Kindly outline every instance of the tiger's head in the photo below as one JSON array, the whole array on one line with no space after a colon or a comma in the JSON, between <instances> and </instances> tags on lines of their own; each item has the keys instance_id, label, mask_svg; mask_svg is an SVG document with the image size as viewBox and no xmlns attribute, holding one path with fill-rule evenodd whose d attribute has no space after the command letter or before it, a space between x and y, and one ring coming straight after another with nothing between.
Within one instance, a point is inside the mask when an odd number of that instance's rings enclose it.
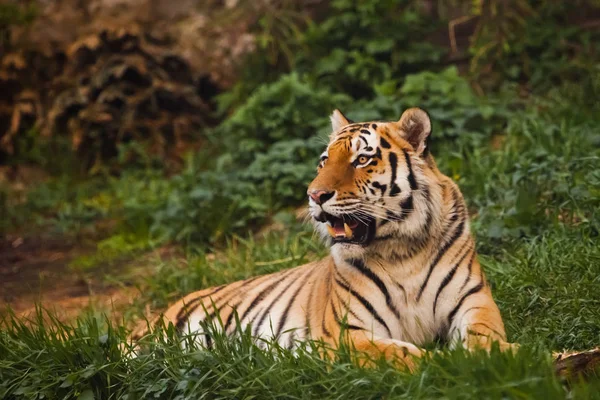
<instances>
[{"instance_id":1,"label":"tiger's head","mask_svg":"<svg viewBox=\"0 0 600 400\"><path fill-rule=\"evenodd\" d=\"M440 175L428 151L427 140L431 131L431 123L428 114L417 107L404 111L399 121L354 123L346 118L339 110L335 110L331 117L333 131L328 145L320 158L317 175L308 188L309 210L318 231L331 244L333 253L340 251L353 256L361 256L389 244L389 240L401 240L409 247L419 246L430 232L440 199L432 199L429 189Z\"/></svg>"}]
</instances>

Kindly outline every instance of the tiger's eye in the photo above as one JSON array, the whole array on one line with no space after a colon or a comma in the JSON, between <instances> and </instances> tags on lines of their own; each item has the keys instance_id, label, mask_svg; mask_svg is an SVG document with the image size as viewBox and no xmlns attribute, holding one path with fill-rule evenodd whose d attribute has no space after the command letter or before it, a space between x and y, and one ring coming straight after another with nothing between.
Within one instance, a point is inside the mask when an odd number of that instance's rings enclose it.
<instances>
[{"instance_id":1,"label":"tiger's eye","mask_svg":"<svg viewBox=\"0 0 600 400\"><path fill-rule=\"evenodd\" d=\"M367 162L368 161L368 157L364 156L360 156L358 160L360 164L363 164Z\"/></svg>"}]
</instances>

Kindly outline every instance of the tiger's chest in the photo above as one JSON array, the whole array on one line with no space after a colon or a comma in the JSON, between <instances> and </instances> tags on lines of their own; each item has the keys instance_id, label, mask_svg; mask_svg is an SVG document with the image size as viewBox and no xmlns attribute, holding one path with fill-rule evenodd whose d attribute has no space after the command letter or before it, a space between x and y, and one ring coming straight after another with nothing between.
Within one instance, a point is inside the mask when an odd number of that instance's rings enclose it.
<instances>
[{"instance_id":1,"label":"tiger's chest","mask_svg":"<svg viewBox=\"0 0 600 400\"><path fill-rule=\"evenodd\" d=\"M359 265L357 269L355 265L350 268L342 268L344 279L338 277L336 284L334 296L341 298L341 303L346 305L348 323L356 326L360 326L372 332L376 336L384 338L391 338L420 345L432 342L444 328L440 318L433 311L433 301L428 292L419 297L420 283L423 278L420 273L414 276L404 277L395 276L371 269L365 269Z\"/></svg>"}]
</instances>

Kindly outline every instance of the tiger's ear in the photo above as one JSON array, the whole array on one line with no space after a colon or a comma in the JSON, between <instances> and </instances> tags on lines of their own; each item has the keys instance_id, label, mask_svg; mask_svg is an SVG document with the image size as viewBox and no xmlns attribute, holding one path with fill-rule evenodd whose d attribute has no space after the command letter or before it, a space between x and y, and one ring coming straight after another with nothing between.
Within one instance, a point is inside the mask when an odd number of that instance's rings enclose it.
<instances>
[{"instance_id":1,"label":"tiger's ear","mask_svg":"<svg viewBox=\"0 0 600 400\"><path fill-rule=\"evenodd\" d=\"M426 148L426 142L431 132L431 122L427 113L419 108L410 108L404 112L398 122L399 128L402 138L406 140L413 148L418 155L422 155Z\"/></svg>"},{"instance_id":2,"label":"tiger's ear","mask_svg":"<svg viewBox=\"0 0 600 400\"><path fill-rule=\"evenodd\" d=\"M350 120L345 117L342 112L337 109L335 109L330 117L333 132L337 132L339 130L343 127L352 123L353 121Z\"/></svg>"}]
</instances>

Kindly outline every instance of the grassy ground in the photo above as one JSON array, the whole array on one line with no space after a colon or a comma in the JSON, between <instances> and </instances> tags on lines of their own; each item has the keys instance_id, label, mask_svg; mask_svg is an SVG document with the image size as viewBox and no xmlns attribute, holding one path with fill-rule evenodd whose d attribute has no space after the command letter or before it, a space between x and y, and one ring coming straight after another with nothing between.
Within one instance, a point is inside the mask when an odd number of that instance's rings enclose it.
<instances>
[{"instance_id":1,"label":"grassy ground","mask_svg":"<svg viewBox=\"0 0 600 400\"><path fill-rule=\"evenodd\" d=\"M424 361L418 372L410 376L380 361L376 369L364 369L351 364L349 351L342 350L335 360L325 361L314 355L315 350L293 354L270 343L265 350L254 345L246 334L234 340L217 339L213 351L198 348L182 353L171 333L165 339L158 334L152 352L130 360L117 346L126 339L126 330L95 313L67 325L47 317L28 324L9 318L0 333L0 398L180 398L532 398L600 398L600 378L565 383L554 375L548 350L585 349L600 345L600 239L600 160L598 115L550 101L516 112L501 141L460 140L453 144L439 144L435 150L441 169L458 180L470 206L481 259L505 321L510 340L524 345L516 356L494 352L490 355L444 351ZM310 230L285 213L280 215L288 234L273 233L243 238L233 237L219 252L189 251L184 264L167 261L148 266L145 279L136 281L142 291L128 315L139 314L148 303L157 310L182 294L197 289L301 264L324 255L327 251L316 242Z\"/></svg>"}]
</instances>

